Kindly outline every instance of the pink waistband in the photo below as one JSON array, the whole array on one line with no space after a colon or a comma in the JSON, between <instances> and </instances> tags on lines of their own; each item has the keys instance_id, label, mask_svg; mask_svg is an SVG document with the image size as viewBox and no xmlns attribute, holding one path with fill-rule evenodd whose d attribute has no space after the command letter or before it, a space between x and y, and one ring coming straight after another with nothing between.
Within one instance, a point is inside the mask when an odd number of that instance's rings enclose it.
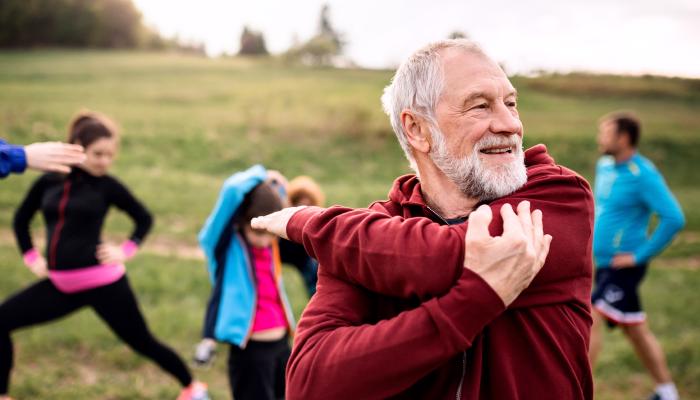
<instances>
[{"instance_id":1,"label":"pink waistband","mask_svg":"<svg viewBox=\"0 0 700 400\"><path fill-rule=\"evenodd\" d=\"M124 264L111 264L109 265L99 265L71 270L49 270L49 277L52 283L63 293L74 293L91 289L107 285L115 282L121 278L126 272Z\"/></svg>"}]
</instances>

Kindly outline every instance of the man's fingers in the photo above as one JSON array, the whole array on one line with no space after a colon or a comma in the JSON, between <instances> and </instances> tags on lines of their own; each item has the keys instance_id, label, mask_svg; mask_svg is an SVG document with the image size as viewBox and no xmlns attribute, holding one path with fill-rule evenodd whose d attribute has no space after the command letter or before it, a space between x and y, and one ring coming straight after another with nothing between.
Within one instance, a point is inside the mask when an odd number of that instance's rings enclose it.
<instances>
[{"instance_id":1,"label":"man's fingers","mask_svg":"<svg viewBox=\"0 0 700 400\"><path fill-rule=\"evenodd\" d=\"M251 227L254 229L261 229L268 230L269 220L266 216L260 216L262 217L256 217L251 220Z\"/></svg>"},{"instance_id":2,"label":"man's fingers","mask_svg":"<svg viewBox=\"0 0 700 400\"><path fill-rule=\"evenodd\" d=\"M546 234L543 238L540 248L540 252L538 258L539 263L538 264L538 270L542 268L546 261L549 252L552 239L552 235Z\"/></svg>"},{"instance_id":3,"label":"man's fingers","mask_svg":"<svg viewBox=\"0 0 700 400\"><path fill-rule=\"evenodd\" d=\"M530 201L521 201L517 206L517 214L524 234L534 242L533 227L532 215L530 211Z\"/></svg>"},{"instance_id":4,"label":"man's fingers","mask_svg":"<svg viewBox=\"0 0 700 400\"><path fill-rule=\"evenodd\" d=\"M522 227L518 215L516 215L511 205L507 203L501 207L500 212L501 216L503 220L503 236L517 236L522 235Z\"/></svg>"},{"instance_id":5,"label":"man's fingers","mask_svg":"<svg viewBox=\"0 0 700 400\"><path fill-rule=\"evenodd\" d=\"M541 210L537 209L532 212L532 217L533 233L536 238L540 238L544 236L543 227L543 215Z\"/></svg>"},{"instance_id":6,"label":"man's fingers","mask_svg":"<svg viewBox=\"0 0 700 400\"><path fill-rule=\"evenodd\" d=\"M467 230L465 239L466 241L484 239L482 238L490 237L489 229L489 225L493 217L491 208L487 205L482 205L469 215L469 225Z\"/></svg>"},{"instance_id":7,"label":"man's fingers","mask_svg":"<svg viewBox=\"0 0 700 400\"><path fill-rule=\"evenodd\" d=\"M541 210L534 210L531 215L532 217L532 229L533 243L534 249L539 249L541 244L543 240L544 233L543 228L543 216Z\"/></svg>"},{"instance_id":8,"label":"man's fingers","mask_svg":"<svg viewBox=\"0 0 700 400\"><path fill-rule=\"evenodd\" d=\"M49 172L54 172L67 174L71 172L71 168L66 165L60 164L53 164L55 165L50 165L46 167L46 171Z\"/></svg>"}]
</instances>

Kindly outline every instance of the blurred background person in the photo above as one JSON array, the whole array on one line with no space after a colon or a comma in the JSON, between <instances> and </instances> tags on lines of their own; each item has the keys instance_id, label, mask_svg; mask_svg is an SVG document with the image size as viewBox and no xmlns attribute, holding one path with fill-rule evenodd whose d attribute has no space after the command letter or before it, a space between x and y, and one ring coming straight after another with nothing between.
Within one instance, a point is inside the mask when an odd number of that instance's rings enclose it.
<instances>
[{"instance_id":1,"label":"blurred background person","mask_svg":"<svg viewBox=\"0 0 700 400\"><path fill-rule=\"evenodd\" d=\"M594 189L596 208L593 249L596 266L595 285L592 296L594 322L591 333L590 360L593 366L602 347L601 329L605 322L611 328L619 325L640 359L657 385L650 399L669 400L678 399L678 393L671 376L663 350L649 327L646 314L642 309L638 289L646 273L649 262L667 246L684 226L685 220L681 207L667 185L663 177L651 161L640 154L637 149L641 131L640 121L634 114L626 112L617 112L604 116L600 121L597 142L602 155L597 164ZM648 235L651 219L655 215L659 221L652 233Z\"/></svg>"},{"instance_id":2,"label":"blurred background person","mask_svg":"<svg viewBox=\"0 0 700 400\"><path fill-rule=\"evenodd\" d=\"M301 275L304 281L309 296L312 296L316 291L318 264L317 260L309 256L303 246L285 239L280 239L280 248L284 262L294 265ZM287 186L288 206L314 206L323 207L325 204L325 196L318 183L308 176L298 176L291 180Z\"/></svg>"},{"instance_id":3,"label":"blurred background person","mask_svg":"<svg viewBox=\"0 0 700 400\"><path fill-rule=\"evenodd\" d=\"M10 371L13 365L13 347L10 335L15 330L59 319L87 306L92 308L117 336L138 353L149 358L178 380L183 388L177 400L208 400L206 385L194 380L183 361L171 349L160 342L152 335L141 312L136 298L126 276L125 262L134 256L152 225L152 216L124 185L108 173L118 152L118 135L116 125L106 116L92 112L81 112L74 118L69 129L69 142L86 148L85 162L67 174L47 173L38 178L15 213L14 232L26 266L42 280L6 299L0 306L0 400L8 399ZM128 214L136 225L130 237L118 247L102 242L101 237L104 219L111 206L115 206ZM47 236L45 258L34 248L30 232L30 222L37 211L41 211L45 221Z\"/></svg>"},{"instance_id":4,"label":"blurred background person","mask_svg":"<svg viewBox=\"0 0 700 400\"><path fill-rule=\"evenodd\" d=\"M237 400L271 400L283 398L285 390L285 367L291 351L288 341L294 327L294 317L283 286L280 253L276 237L269 233L251 228L250 222L252 218L280 210L283 205L279 190L268 182L282 182L276 171L266 171L264 167L257 165L233 175L224 182L218 199L198 238L206 256L210 277L213 287L206 311L202 339L196 347L194 360L198 365L206 365L212 361L217 341L230 344L228 364L228 374L232 396Z\"/></svg>"}]
</instances>

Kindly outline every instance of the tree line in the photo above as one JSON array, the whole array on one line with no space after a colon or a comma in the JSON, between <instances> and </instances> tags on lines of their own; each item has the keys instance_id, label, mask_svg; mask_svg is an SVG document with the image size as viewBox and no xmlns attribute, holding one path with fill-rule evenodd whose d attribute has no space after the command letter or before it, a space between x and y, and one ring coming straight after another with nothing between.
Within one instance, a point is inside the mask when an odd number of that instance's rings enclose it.
<instances>
[{"instance_id":1,"label":"tree line","mask_svg":"<svg viewBox=\"0 0 700 400\"><path fill-rule=\"evenodd\" d=\"M142 15L131 0L0 0L0 48L53 47L130 48L164 49L175 48L197 52L204 52L203 46L179 43L176 39L165 39L157 32L144 25Z\"/></svg>"}]
</instances>

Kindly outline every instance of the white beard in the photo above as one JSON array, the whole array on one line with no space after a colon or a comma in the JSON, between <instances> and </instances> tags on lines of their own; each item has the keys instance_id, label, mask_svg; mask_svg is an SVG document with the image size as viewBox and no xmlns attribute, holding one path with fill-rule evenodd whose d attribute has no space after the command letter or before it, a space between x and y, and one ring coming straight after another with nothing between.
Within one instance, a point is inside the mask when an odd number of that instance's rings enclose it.
<instances>
[{"instance_id":1,"label":"white beard","mask_svg":"<svg viewBox=\"0 0 700 400\"><path fill-rule=\"evenodd\" d=\"M488 201L509 195L517 190L527 182L527 174L524 162L524 154L521 137L517 135L500 135L488 134L476 143L471 154L460 158L449 153L444 136L437 127L430 130L433 143L430 153L430 157L436 165L459 189L467 197L479 199L481 201ZM496 146L513 146L515 150L515 158L511 163L489 167L483 164L480 157L480 149Z\"/></svg>"}]
</instances>

